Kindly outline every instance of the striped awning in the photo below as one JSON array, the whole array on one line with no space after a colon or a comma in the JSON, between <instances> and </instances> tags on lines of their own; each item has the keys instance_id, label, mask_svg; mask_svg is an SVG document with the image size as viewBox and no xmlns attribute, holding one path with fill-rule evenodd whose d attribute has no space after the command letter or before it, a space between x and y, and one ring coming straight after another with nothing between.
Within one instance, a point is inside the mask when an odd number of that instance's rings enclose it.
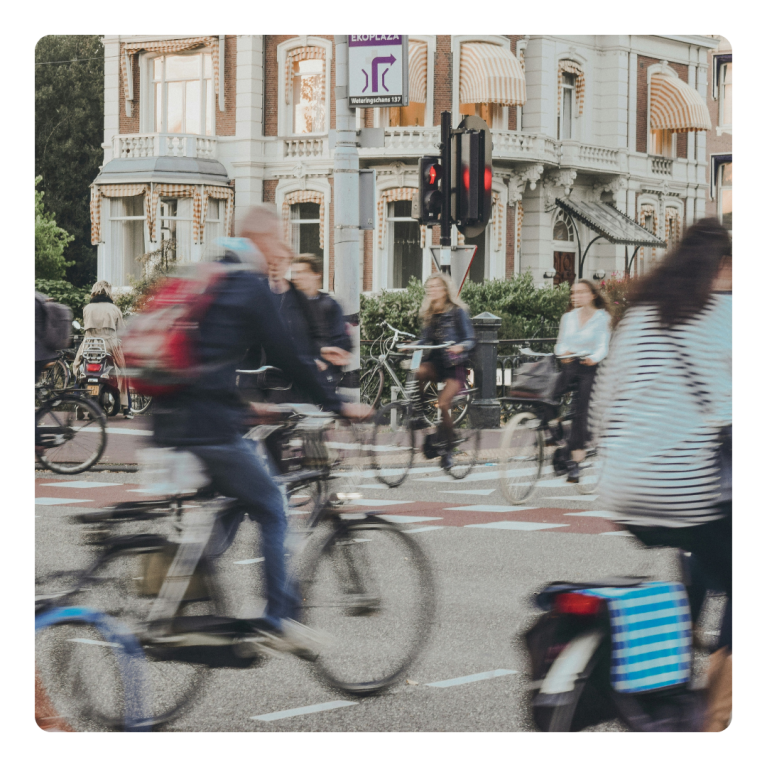
<instances>
[{"instance_id":1,"label":"striped awning","mask_svg":"<svg viewBox=\"0 0 767 767\"><path fill-rule=\"evenodd\" d=\"M460 68L459 100L460 104L483 103L493 103L508 106L524 105L526 101L526 89L524 72L519 61L508 49L489 43L466 43L461 46Z\"/></svg>"},{"instance_id":2,"label":"striped awning","mask_svg":"<svg viewBox=\"0 0 767 767\"><path fill-rule=\"evenodd\" d=\"M706 103L696 90L679 78L667 73L658 73L651 76L651 88L650 124L652 130L669 130L680 133L708 130L712 127Z\"/></svg>"},{"instance_id":3,"label":"striped awning","mask_svg":"<svg viewBox=\"0 0 767 767\"><path fill-rule=\"evenodd\" d=\"M101 206L102 198L117 198L144 195L144 215L149 221L151 212L150 205L149 192L150 188L149 184L118 184L102 185L92 184L91 189L90 209L91 221L91 243L96 246L101 240Z\"/></svg>"},{"instance_id":4,"label":"striped awning","mask_svg":"<svg viewBox=\"0 0 767 767\"><path fill-rule=\"evenodd\" d=\"M428 47L426 43L414 40L409 40L408 61L409 102L426 103L427 99L427 77Z\"/></svg>"}]
</instances>

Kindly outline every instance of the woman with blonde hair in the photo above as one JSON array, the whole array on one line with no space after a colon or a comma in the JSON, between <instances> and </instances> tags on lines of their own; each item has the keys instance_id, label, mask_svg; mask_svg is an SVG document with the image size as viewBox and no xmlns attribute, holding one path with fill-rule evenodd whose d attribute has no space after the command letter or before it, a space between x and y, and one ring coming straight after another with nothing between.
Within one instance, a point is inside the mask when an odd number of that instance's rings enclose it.
<instances>
[{"instance_id":1,"label":"woman with blonde hair","mask_svg":"<svg viewBox=\"0 0 767 767\"><path fill-rule=\"evenodd\" d=\"M126 368L120 341L117 337L117 333L124 328L124 322L121 310L113 304L111 284L103 279L92 285L90 303L85 306L83 316L85 333L83 338L90 338L99 337L105 340L107 353L111 355L115 365L121 407L125 418L134 418L130 406L128 387L128 379L120 372ZM81 344L74 361L73 367L76 372L79 367L82 357L83 345Z\"/></svg>"},{"instance_id":2,"label":"woman with blonde hair","mask_svg":"<svg viewBox=\"0 0 767 767\"><path fill-rule=\"evenodd\" d=\"M475 344L473 329L466 306L458 297L455 287L450 277L440 273L434 273L425 281L426 295L420 310L422 329L420 343L432 345L451 343L449 347L431 352L428 361L422 362L416 374L422 399L427 382L444 382L445 386L439 394L438 405L442 415L441 427L442 439L446 444L441 463L443 468L449 469L452 464L451 447L454 441L454 434L451 412L453 398L466 386L466 366L469 352Z\"/></svg>"}]
</instances>

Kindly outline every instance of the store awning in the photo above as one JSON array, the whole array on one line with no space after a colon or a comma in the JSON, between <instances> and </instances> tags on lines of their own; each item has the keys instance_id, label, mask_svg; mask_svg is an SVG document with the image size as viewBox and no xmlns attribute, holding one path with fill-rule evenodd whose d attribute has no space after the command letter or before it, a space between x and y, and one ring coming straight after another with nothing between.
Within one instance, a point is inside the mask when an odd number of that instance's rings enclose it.
<instances>
[{"instance_id":1,"label":"store awning","mask_svg":"<svg viewBox=\"0 0 767 767\"><path fill-rule=\"evenodd\" d=\"M484 103L493 103L508 106L524 105L526 101L526 88L524 71L519 61L509 50L498 45L486 43L466 43L461 46L460 68L459 100L461 104Z\"/></svg>"},{"instance_id":2,"label":"store awning","mask_svg":"<svg viewBox=\"0 0 767 767\"><path fill-rule=\"evenodd\" d=\"M652 130L669 130L681 133L711 129L711 123L707 106L704 100L696 90L679 78L667 73L652 74L650 94L651 101L650 112L650 124Z\"/></svg>"},{"instance_id":3,"label":"store awning","mask_svg":"<svg viewBox=\"0 0 767 767\"><path fill-rule=\"evenodd\" d=\"M426 43L414 40L409 40L408 61L409 101L419 103L426 103L427 99L427 70L428 48Z\"/></svg>"},{"instance_id":4,"label":"store awning","mask_svg":"<svg viewBox=\"0 0 767 767\"><path fill-rule=\"evenodd\" d=\"M648 246L666 248L666 243L621 212L612 205L605 203L588 202L557 198L556 205L589 227L611 243L621 245Z\"/></svg>"}]
</instances>

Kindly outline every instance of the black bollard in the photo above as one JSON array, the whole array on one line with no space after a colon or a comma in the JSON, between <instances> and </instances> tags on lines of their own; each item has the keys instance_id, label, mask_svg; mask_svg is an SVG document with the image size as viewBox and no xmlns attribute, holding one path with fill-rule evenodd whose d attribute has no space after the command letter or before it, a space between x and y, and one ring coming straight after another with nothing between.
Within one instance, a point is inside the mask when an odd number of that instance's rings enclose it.
<instances>
[{"instance_id":1,"label":"black bollard","mask_svg":"<svg viewBox=\"0 0 767 767\"><path fill-rule=\"evenodd\" d=\"M483 312L472 319L476 337L476 346L473 353L474 371L474 386L477 390L472 408L475 422L471 425L479 428L499 428L501 408L497 395L496 372L497 364L498 335L502 322L500 318L488 312Z\"/></svg>"}]
</instances>

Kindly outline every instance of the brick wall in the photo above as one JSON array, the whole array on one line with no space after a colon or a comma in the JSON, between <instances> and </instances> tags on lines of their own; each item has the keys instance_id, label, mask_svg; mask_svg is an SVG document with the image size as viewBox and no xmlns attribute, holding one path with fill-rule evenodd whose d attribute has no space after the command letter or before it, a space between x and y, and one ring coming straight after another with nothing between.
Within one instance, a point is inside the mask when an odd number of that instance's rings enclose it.
<instances>
[{"instance_id":1,"label":"brick wall","mask_svg":"<svg viewBox=\"0 0 767 767\"><path fill-rule=\"evenodd\" d=\"M275 203L276 189L278 184L278 180L274 179L263 181L263 199L264 203Z\"/></svg>"},{"instance_id":2,"label":"brick wall","mask_svg":"<svg viewBox=\"0 0 767 767\"><path fill-rule=\"evenodd\" d=\"M516 243L516 206L507 206L506 239L506 251L505 276L508 280L513 277L514 273L515 259L516 255L515 251Z\"/></svg>"},{"instance_id":3,"label":"brick wall","mask_svg":"<svg viewBox=\"0 0 767 767\"><path fill-rule=\"evenodd\" d=\"M298 35L265 35L264 42L266 56L264 78L265 99L264 122L264 134L268 136L278 136L278 111L280 106L278 102L278 86L280 73L278 71L277 48L281 43L296 38ZM330 73L330 83L326 83L326 91L330 96L330 129L335 128L335 54L334 49ZM334 35L313 35L333 42Z\"/></svg>"},{"instance_id":4,"label":"brick wall","mask_svg":"<svg viewBox=\"0 0 767 767\"><path fill-rule=\"evenodd\" d=\"M648 99L648 89L647 70L650 66L660 63L659 59L639 55L637 59L637 111L636 152L648 152L647 140ZM676 158L687 158L687 134L679 133L676 140L677 145ZM688 83L688 66L680 63L669 62L669 66L675 71L684 83Z\"/></svg>"},{"instance_id":5,"label":"brick wall","mask_svg":"<svg viewBox=\"0 0 767 767\"><path fill-rule=\"evenodd\" d=\"M517 107L509 107L509 115L508 130L517 130ZM524 38L524 35L506 35L511 42L511 51L516 57L516 45L518 41Z\"/></svg>"},{"instance_id":6,"label":"brick wall","mask_svg":"<svg viewBox=\"0 0 767 767\"><path fill-rule=\"evenodd\" d=\"M335 197L334 190L334 180L331 175L328 179L330 186L330 198L331 202L328 208L328 217L329 221L328 230L328 240L325 244L325 253L328 260L328 283L330 291L334 291L334 278L335 274L334 253L334 201Z\"/></svg>"},{"instance_id":7,"label":"brick wall","mask_svg":"<svg viewBox=\"0 0 767 767\"><path fill-rule=\"evenodd\" d=\"M140 82L138 60L138 56L132 56L133 83L133 91L134 99L132 102L132 116L128 117L126 111L126 105L124 87L124 80L122 68L119 71L119 130L120 134L132 134L140 132L139 121L140 89ZM124 61L124 44L120 44L120 60Z\"/></svg>"},{"instance_id":8,"label":"brick wall","mask_svg":"<svg viewBox=\"0 0 767 767\"><path fill-rule=\"evenodd\" d=\"M373 287L373 250L374 236L375 232L370 230L365 230L363 233L363 273L362 277L363 291L371 291Z\"/></svg>"},{"instance_id":9,"label":"brick wall","mask_svg":"<svg viewBox=\"0 0 767 767\"><path fill-rule=\"evenodd\" d=\"M434 122L436 126L440 125L442 111L451 111L453 65L451 49L451 35L438 35L436 42L436 59L434 67L434 81L433 94L434 100L433 104Z\"/></svg>"}]
</instances>

